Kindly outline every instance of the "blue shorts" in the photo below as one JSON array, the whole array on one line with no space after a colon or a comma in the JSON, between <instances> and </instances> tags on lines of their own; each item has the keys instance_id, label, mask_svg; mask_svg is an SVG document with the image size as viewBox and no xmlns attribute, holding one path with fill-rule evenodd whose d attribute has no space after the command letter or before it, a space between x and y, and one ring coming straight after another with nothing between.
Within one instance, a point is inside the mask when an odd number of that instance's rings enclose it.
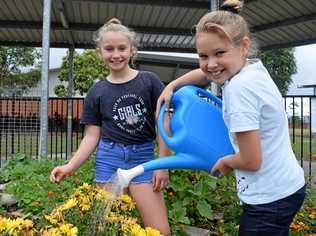
<instances>
[{"instance_id":1,"label":"blue shorts","mask_svg":"<svg viewBox=\"0 0 316 236\"><path fill-rule=\"evenodd\" d=\"M153 142L150 142L142 144L125 145L118 143L112 142L108 142L100 140L96 155L96 170L95 183L107 183L111 182L113 176L116 172L118 168L125 169L129 169L154 159L154 146ZM153 171L148 171L132 179L130 183L134 184L137 183L151 183L152 181Z\"/></svg>"},{"instance_id":2,"label":"blue shorts","mask_svg":"<svg viewBox=\"0 0 316 236\"><path fill-rule=\"evenodd\" d=\"M254 205L243 204L243 212L240 219L239 236L266 236L270 235L277 236L289 236L289 227L295 215L299 210L303 203L305 195L306 185L296 192L289 196L271 203Z\"/></svg>"}]
</instances>

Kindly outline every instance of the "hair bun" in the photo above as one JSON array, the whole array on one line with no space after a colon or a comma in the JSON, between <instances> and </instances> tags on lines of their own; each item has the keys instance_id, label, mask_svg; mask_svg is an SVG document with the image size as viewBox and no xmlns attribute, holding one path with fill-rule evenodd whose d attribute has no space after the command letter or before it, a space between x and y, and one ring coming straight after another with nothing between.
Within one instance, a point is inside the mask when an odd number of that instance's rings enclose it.
<instances>
[{"instance_id":1,"label":"hair bun","mask_svg":"<svg viewBox=\"0 0 316 236\"><path fill-rule=\"evenodd\" d=\"M110 19L108 22L107 21L105 25L116 24L121 24L121 21L120 20L116 18L114 18Z\"/></svg>"},{"instance_id":2,"label":"hair bun","mask_svg":"<svg viewBox=\"0 0 316 236\"><path fill-rule=\"evenodd\" d=\"M242 8L242 2L238 0L227 0L220 6L219 10L233 12L231 13L239 14Z\"/></svg>"}]
</instances>

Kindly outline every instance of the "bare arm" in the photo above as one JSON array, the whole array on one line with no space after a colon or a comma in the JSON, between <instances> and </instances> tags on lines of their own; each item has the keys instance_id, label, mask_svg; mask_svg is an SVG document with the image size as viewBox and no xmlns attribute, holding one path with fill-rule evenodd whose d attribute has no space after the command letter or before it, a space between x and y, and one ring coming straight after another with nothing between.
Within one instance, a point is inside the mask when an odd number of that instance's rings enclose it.
<instances>
[{"instance_id":1,"label":"bare arm","mask_svg":"<svg viewBox=\"0 0 316 236\"><path fill-rule=\"evenodd\" d=\"M156 170L155 172L154 170L153 181L153 191L160 191L162 190L168 185L169 181L169 175L168 170ZM169 148L168 148L159 134L158 132L157 137L158 147L159 157L160 158L164 158L168 156L170 156L171 152ZM169 130L168 126L169 124L169 117L165 116L164 123L164 125L165 129Z\"/></svg>"},{"instance_id":2,"label":"bare arm","mask_svg":"<svg viewBox=\"0 0 316 236\"><path fill-rule=\"evenodd\" d=\"M160 157L169 156L171 153L170 149L167 146L163 140L159 133L159 131L157 131L157 135L158 149L159 155ZM164 116L164 120L163 126L165 131L168 135L172 135L169 128L170 124L170 117L168 116Z\"/></svg>"},{"instance_id":3,"label":"bare arm","mask_svg":"<svg viewBox=\"0 0 316 236\"><path fill-rule=\"evenodd\" d=\"M87 125L85 129L85 135L72 159L70 160L68 164L72 167L74 171L80 167L89 157L94 151L99 141L100 137L100 134L101 126Z\"/></svg>"},{"instance_id":4,"label":"bare arm","mask_svg":"<svg viewBox=\"0 0 316 236\"><path fill-rule=\"evenodd\" d=\"M223 176L228 174L232 169L235 169L251 171L256 171L260 168L262 160L261 151L261 146L260 141L259 130L252 130L254 131L239 132L235 133L240 152L234 155L229 156L221 159L216 163L211 172L219 171Z\"/></svg>"},{"instance_id":5,"label":"bare arm","mask_svg":"<svg viewBox=\"0 0 316 236\"><path fill-rule=\"evenodd\" d=\"M189 85L189 84L201 86L206 86L209 82L206 78L203 72L199 69L195 69L195 70L189 72L174 80L167 85L163 91L158 99L156 109L156 113L157 115L159 111L162 104L164 103L166 108L170 108L170 100L172 95L174 91L185 85Z\"/></svg>"},{"instance_id":6,"label":"bare arm","mask_svg":"<svg viewBox=\"0 0 316 236\"><path fill-rule=\"evenodd\" d=\"M206 78L204 73L203 73L201 69L195 69L185 74L169 83L175 90L185 85L191 84L201 86L206 86L209 82Z\"/></svg>"},{"instance_id":7,"label":"bare arm","mask_svg":"<svg viewBox=\"0 0 316 236\"><path fill-rule=\"evenodd\" d=\"M100 137L100 132L101 128L98 126L90 125L86 125L85 130L85 134L76 152L71 160L66 164L62 166L58 166L53 169L50 176L50 180L53 182L58 182L78 169L89 157L94 151L99 141Z\"/></svg>"}]
</instances>

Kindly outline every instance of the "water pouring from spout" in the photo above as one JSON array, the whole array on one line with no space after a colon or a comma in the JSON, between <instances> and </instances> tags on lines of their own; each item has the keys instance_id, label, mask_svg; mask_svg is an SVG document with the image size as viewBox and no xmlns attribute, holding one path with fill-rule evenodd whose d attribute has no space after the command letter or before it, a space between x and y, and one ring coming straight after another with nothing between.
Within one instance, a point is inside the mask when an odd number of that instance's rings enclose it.
<instances>
[{"instance_id":1,"label":"water pouring from spout","mask_svg":"<svg viewBox=\"0 0 316 236\"><path fill-rule=\"evenodd\" d=\"M119 182L127 187L132 178L146 171L161 169L185 169L200 170L209 172L217 161L220 158L234 153L229 137L227 128L222 117L222 110L221 112L222 101L211 93L198 87L192 86L185 86L175 92L172 98L171 102L174 110L170 121L170 125L171 137L164 128L164 114L165 110L163 106L159 112L158 121L158 127L160 135L168 147L177 154L147 162L128 170L118 169L118 173Z\"/></svg>"}]
</instances>

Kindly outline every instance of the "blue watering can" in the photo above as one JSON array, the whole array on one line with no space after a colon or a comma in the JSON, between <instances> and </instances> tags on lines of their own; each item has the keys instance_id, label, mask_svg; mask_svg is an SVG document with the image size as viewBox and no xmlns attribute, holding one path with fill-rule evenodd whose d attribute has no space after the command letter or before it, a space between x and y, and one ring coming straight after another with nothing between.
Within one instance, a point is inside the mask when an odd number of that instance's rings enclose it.
<instances>
[{"instance_id":1,"label":"blue watering can","mask_svg":"<svg viewBox=\"0 0 316 236\"><path fill-rule=\"evenodd\" d=\"M175 155L157 159L144 163L129 170L118 169L118 178L120 183L127 187L132 178L146 171L160 169L187 169L200 170L209 172L219 158L235 153L229 139L228 131L223 120L221 111L222 101L211 93L198 87L192 86L185 86L175 92L171 100L173 111L170 122L171 137L164 129L164 115L165 109L163 105L160 111L158 118L158 127L160 135L168 147L177 153Z\"/></svg>"}]
</instances>

